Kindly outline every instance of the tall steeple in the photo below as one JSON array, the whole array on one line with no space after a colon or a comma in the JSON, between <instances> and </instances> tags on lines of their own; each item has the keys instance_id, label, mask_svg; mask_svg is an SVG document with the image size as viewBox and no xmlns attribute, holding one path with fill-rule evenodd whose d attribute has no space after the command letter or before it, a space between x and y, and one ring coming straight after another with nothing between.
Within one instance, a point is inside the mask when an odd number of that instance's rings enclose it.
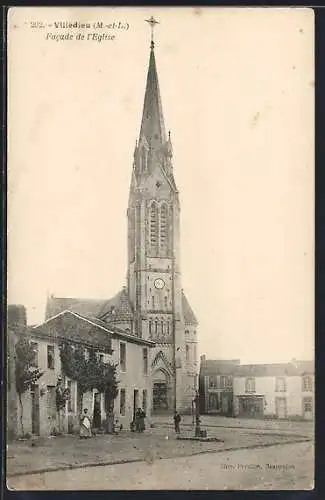
<instances>
[{"instance_id":1,"label":"tall steeple","mask_svg":"<svg viewBox=\"0 0 325 500\"><path fill-rule=\"evenodd\" d=\"M152 17L147 21L152 29L149 62L139 140L135 144L132 175L127 215L128 219L128 298L134 315L132 323L135 335L147 339L153 339L156 344L151 365L153 372L152 381L159 380L159 394L161 394L161 378L166 379L162 382L164 396L158 399L164 400L163 406L172 409L190 408L195 390L195 375L193 361L196 355L193 347L196 343L196 321L189 313L190 309L182 289L180 266L180 201L174 178L172 161L173 153L171 133L166 134L163 115L155 57L155 47L153 37L153 31L157 21ZM159 406L159 401L154 403Z\"/></svg>"},{"instance_id":2,"label":"tall steeple","mask_svg":"<svg viewBox=\"0 0 325 500\"><path fill-rule=\"evenodd\" d=\"M166 142L166 138L164 121L159 86L154 50L153 31L153 27L157 22L152 18L146 21L152 26L152 33L150 53L144 102L139 141L141 143L145 139L149 147L154 148L159 148Z\"/></svg>"}]
</instances>

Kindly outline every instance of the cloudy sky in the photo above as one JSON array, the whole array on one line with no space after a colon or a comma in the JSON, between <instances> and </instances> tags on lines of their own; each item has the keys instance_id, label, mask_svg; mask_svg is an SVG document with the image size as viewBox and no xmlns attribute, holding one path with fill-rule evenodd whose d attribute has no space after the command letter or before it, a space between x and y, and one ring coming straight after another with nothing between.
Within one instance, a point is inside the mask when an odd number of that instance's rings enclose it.
<instances>
[{"instance_id":1,"label":"cloudy sky","mask_svg":"<svg viewBox=\"0 0 325 500\"><path fill-rule=\"evenodd\" d=\"M43 321L46 295L109 298L126 282L126 214L134 145L139 132L149 54L150 30L144 19L153 15L161 21L156 30L156 56L166 127L171 130L174 152L174 170L181 201L182 280L184 289L199 320L199 351L211 358L239 358L244 362L270 362L313 357L313 284L314 100L313 15L310 9L201 9L159 8L155 9L105 8L18 8L9 10L8 297L9 302L27 305L29 323ZM129 30L110 31L115 40L46 40L46 33L62 34L68 31L48 27L55 21L105 22L128 22ZM31 21L42 21L45 28L31 28ZM92 33L96 30L74 30L69 33Z\"/></svg>"}]
</instances>

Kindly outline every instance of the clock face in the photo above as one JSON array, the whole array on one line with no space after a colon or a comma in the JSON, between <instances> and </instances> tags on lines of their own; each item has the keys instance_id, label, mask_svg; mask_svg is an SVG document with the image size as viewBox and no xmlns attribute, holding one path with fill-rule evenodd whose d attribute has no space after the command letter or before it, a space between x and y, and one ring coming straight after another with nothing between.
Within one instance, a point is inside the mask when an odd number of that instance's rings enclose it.
<instances>
[{"instance_id":1,"label":"clock face","mask_svg":"<svg viewBox=\"0 0 325 500\"><path fill-rule=\"evenodd\" d=\"M164 288L165 283L164 283L163 279L159 278L155 280L154 285L157 289L161 289Z\"/></svg>"}]
</instances>

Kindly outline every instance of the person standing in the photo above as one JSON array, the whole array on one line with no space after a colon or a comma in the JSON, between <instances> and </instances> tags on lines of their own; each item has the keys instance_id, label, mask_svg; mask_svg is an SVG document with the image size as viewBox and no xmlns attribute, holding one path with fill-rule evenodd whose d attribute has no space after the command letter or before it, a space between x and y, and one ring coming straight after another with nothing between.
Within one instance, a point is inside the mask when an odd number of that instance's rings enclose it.
<instances>
[{"instance_id":1,"label":"person standing","mask_svg":"<svg viewBox=\"0 0 325 500\"><path fill-rule=\"evenodd\" d=\"M86 407L80 417L80 429L79 434L80 438L88 438L92 436L91 427L91 421L89 416L88 415L88 410Z\"/></svg>"},{"instance_id":2,"label":"person standing","mask_svg":"<svg viewBox=\"0 0 325 500\"><path fill-rule=\"evenodd\" d=\"M138 408L135 415L135 424L136 432L140 432L141 415L141 410L142 409Z\"/></svg>"},{"instance_id":3,"label":"person standing","mask_svg":"<svg viewBox=\"0 0 325 500\"><path fill-rule=\"evenodd\" d=\"M145 419L146 415L144 411L141 409L140 408L139 419L139 430L141 433L144 432L145 428Z\"/></svg>"},{"instance_id":4,"label":"person standing","mask_svg":"<svg viewBox=\"0 0 325 500\"><path fill-rule=\"evenodd\" d=\"M174 425L176 434L180 434L180 426L181 418L180 414L176 411L175 410L174 419Z\"/></svg>"}]
</instances>

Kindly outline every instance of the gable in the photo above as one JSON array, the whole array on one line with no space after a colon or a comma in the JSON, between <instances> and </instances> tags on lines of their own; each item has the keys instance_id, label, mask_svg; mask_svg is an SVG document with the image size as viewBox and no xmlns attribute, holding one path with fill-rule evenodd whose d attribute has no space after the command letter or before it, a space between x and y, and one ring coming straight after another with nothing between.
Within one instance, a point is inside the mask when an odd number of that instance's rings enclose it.
<instances>
[{"instance_id":1,"label":"gable","mask_svg":"<svg viewBox=\"0 0 325 500\"><path fill-rule=\"evenodd\" d=\"M173 375L173 371L171 363L168 360L167 356L164 354L162 350L160 350L153 359L151 367L156 371L161 371L167 375L168 377L172 377Z\"/></svg>"},{"instance_id":2,"label":"gable","mask_svg":"<svg viewBox=\"0 0 325 500\"><path fill-rule=\"evenodd\" d=\"M70 311L64 311L32 329L32 333L42 336L49 337L55 341L59 342L63 340L84 344L88 346L99 347L106 352L111 353L111 333L103 327L91 321L91 319L81 317L81 316Z\"/></svg>"}]
</instances>

